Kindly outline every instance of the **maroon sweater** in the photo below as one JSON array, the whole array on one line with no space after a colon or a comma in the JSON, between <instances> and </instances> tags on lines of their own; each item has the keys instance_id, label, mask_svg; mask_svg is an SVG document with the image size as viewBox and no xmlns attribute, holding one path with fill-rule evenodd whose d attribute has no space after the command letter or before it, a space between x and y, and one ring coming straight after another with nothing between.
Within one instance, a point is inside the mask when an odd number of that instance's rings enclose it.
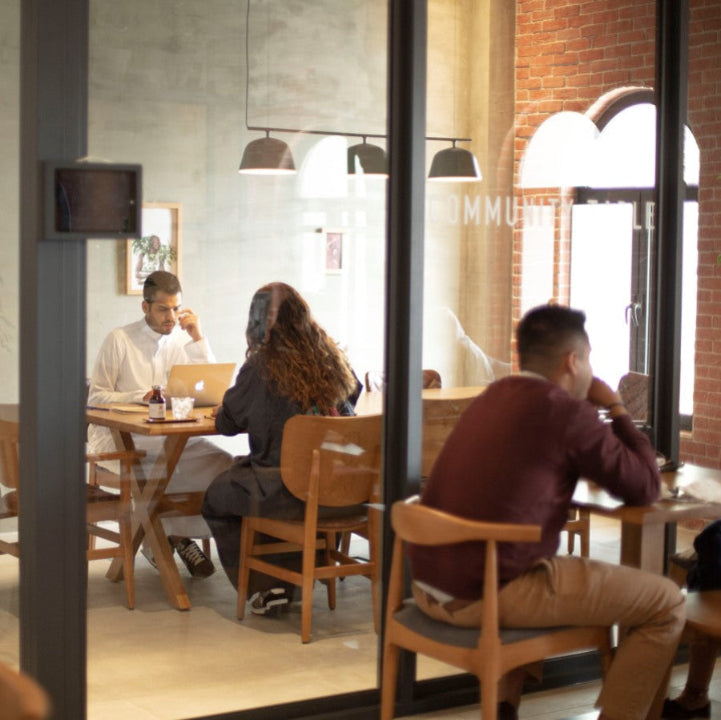
<instances>
[{"instance_id":1,"label":"maroon sweater","mask_svg":"<svg viewBox=\"0 0 721 720\"><path fill-rule=\"evenodd\" d=\"M537 376L517 375L494 382L467 409L448 438L434 466L422 497L423 504L476 520L541 525L543 529L540 543L507 543L499 545L499 581L502 586L533 566L539 559L555 555L578 477L591 479L628 504L644 506L659 499L660 481L654 451L647 437L636 429L629 415L618 417L609 424L599 420L597 409L588 402L576 400L555 384ZM413 577L460 599L478 599L483 591L484 556L482 543L450 547L411 546L409 552Z\"/></svg>"}]
</instances>

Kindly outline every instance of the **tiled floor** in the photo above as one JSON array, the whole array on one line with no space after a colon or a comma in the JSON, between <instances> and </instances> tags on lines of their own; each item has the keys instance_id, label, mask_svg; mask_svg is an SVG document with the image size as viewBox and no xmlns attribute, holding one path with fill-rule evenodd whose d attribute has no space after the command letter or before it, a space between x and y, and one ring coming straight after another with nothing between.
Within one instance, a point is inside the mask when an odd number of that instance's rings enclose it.
<instances>
[{"instance_id":1,"label":"tiled floor","mask_svg":"<svg viewBox=\"0 0 721 720\"><path fill-rule=\"evenodd\" d=\"M354 577L338 584L337 610L328 612L323 588L316 588L312 642L303 646L299 640L300 608L295 605L281 620L250 616L240 623L235 617L235 593L221 571L207 580L194 580L181 568L194 609L180 613L168 607L155 570L139 555L136 568L137 602L135 611L125 610L123 588L104 579L105 561L95 561L90 565L88 626L89 646L88 675L88 720L172 720L370 688L376 684L377 638L373 629L368 581ZM567 718L591 712L598 688L596 683L545 693L528 694L521 706L521 718ZM18 656L18 622L17 561L0 555L0 660L16 665ZM618 558L618 528L615 522L592 518L592 557L616 562ZM478 706L428 714L425 718L456 720L479 717ZM448 672L443 666L424 660L419 662L419 677L430 677ZM681 686L686 668L676 668L673 683ZM714 686L714 697L721 700L721 682ZM683 532L679 533L680 546L689 542Z\"/></svg>"}]
</instances>

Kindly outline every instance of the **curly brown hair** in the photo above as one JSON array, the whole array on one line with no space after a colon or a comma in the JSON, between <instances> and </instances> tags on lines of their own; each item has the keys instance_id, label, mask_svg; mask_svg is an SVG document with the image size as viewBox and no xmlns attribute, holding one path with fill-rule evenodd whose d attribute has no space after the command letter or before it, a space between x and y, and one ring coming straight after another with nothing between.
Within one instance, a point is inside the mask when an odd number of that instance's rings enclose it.
<instances>
[{"instance_id":1,"label":"curly brown hair","mask_svg":"<svg viewBox=\"0 0 721 720\"><path fill-rule=\"evenodd\" d=\"M328 414L356 391L357 380L345 355L337 345L313 319L308 305L295 289L284 283L275 282L261 287L251 301L246 336L248 347L245 357L258 359L261 371L269 382L275 385L281 395L292 399L306 412L315 406L322 414Z\"/></svg>"}]
</instances>

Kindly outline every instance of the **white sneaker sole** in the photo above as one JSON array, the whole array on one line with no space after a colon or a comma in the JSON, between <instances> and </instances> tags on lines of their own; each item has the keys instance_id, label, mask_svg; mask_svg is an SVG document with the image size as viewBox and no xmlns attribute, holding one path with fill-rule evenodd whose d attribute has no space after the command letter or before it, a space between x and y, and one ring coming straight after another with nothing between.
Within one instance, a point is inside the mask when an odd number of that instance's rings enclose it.
<instances>
[{"instance_id":1,"label":"white sneaker sole","mask_svg":"<svg viewBox=\"0 0 721 720\"><path fill-rule=\"evenodd\" d=\"M251 613L258 615L276 614L282 607L289 604L289 599L284 589L274 588L267 591L255 593L249 600ZM264 601L261 606L254 604L263 597L264 593L266 593Z\"/></svg>"}]
</instances>

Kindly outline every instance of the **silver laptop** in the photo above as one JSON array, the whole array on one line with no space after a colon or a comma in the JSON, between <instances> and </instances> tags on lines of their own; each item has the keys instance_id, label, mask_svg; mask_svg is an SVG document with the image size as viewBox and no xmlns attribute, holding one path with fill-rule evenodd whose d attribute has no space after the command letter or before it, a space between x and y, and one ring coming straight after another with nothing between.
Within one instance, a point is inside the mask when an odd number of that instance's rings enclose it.
<instances>
[{"instance_id":1,"label":"silver laptop","mask_svg":"<svg viewBox=\"0 0 721 720\"><path fill-rule=\"evenodd\" d=\"M205 407L217 405L221 403L225 392L230 386L233 381L236 367L236 363L198 363L194 364L178 364L173 366L170 371L165 393L167 401L171 396L189 396L195 398L195 407Z\"/></svg>"}]
</instances>

